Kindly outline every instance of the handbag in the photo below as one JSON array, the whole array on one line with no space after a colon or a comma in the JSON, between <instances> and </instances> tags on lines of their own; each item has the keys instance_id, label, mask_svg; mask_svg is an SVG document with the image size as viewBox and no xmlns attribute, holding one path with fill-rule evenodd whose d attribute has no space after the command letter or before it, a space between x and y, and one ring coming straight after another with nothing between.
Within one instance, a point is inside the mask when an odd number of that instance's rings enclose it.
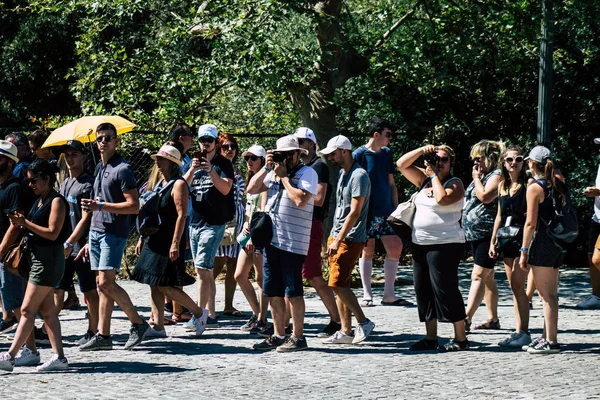
<instances>
[{"instance_id":1,"label":"handbag","mask_svg":"<svg viewBox=\"0 0 600 400\"><path fill-rule=\"evenodd\" d=\"M518 225L511 225L512 219L512 200L509 193L508 200L508 210L509 215L506 220L505 226L501 227L497 230L496 235L497 242L496 247L498 251L505 251L512 248L519 248L521 244L518 238L522 235L522 231L523 227Z\"/></svg>"},{"instance_id":2,"label":"handbag","mask_svg":"<svg viewBox=\"0 0 600 400\"><path fill-rule=\"evenodd\" d=\"M276 198L272 204L269 210L261 211L257 211L253 213L250 222L250 238L255 247L266 247L271 243L273 236L273 222L269 214L270 210L275 208L282 196L284 189L282 184Z\"/></svg>"},{"instance_id":3,"label":"handbag","mask_svg":"<svg viewBox=\"0 0 600 400\"><path fill-rule=\"evenodd\" d=\"M30 267L28 239L30 238L25 233L20 239L8 247L8 249L1 261L8 272L25 278L29 276Z\"/></svg>"},{"instance_id":4,"label":"handbag","mask_svg":"<svg viewBox=\"0 0 600 400\"><path fill-rule=\"evenodd\" d=\"M395 210L390 215L387 219L389 225L400 238L410 238L412 231L413 221L416 210L415 200L418 193L432 180L428 177L417 192L413 193L409 200L399 204Z\"/></svg>"}]
</instances>

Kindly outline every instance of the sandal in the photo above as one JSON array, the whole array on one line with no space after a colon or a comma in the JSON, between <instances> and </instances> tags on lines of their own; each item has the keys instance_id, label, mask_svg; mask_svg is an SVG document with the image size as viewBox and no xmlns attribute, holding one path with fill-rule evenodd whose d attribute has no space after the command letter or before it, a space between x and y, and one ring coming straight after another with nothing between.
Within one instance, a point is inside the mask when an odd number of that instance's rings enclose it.
<instances>
[{"instance_id":1,"label":"sandal","mask_svg":"<svg viewBox=\"0 0 600 400\"><path fill-rule=\"evenodd\" d=\"M246 317L246 314L240 310L234 309L232 310L223 311L223 315L227 316L238 317Z\"/></svg>"},{"instance_id":2,"label":"sandal","mask_svg":"<svg viewBox=\"0 0 600 400\"><path fill-rule=\"evenodd\" d=\"M172 317L172 319L175 323L179 323L188 322L192 317L192 315L188 313L176 314L174 313Z\"/></svg>"},{"instance_id":3,"label":"sandal","mask_svg":"<svg viewBox=\"0 0 600 400\"><path fill-rule=\"evenodd\" d=\"M458 351L469 350L470 346L469 342L466 338L463 342L454 340L451 340L447 343L443 345L438 347L439 352L453 352Z\"/></svg>"},{"instance_id":4,"label":"sandal","mask_svg":"<svg viewBox=\"0 0 600 400\"><path fill-rule=\"evenodd\" d=\"M360 304L362 308L363 307L373 307L373 303L372 299L363 299Z\"/></svg>"},{"instance_id":5,"label":"sandal","mask_svg":"<svg viewBox=\"0 0 600 400\"><path fill-rule=\"evenodd\" d=\"M473 329L478 330L480 329L485 330L497 330L501 329L499 320L494 321L490 319L489 319L484 322L480 324L474 326Z\"/></svg>"},{"instance_id":6,"label":"sandal","mask_svg":"<svg viewBox=\"0 0 600 400\"><path fill-rule=\"evenodd\" d=\"M409 348L410 351L425 351L434 350L438 349L438 340L433 340L423 339L419 341L412 344Z\"/></svg>"}]
</instances>

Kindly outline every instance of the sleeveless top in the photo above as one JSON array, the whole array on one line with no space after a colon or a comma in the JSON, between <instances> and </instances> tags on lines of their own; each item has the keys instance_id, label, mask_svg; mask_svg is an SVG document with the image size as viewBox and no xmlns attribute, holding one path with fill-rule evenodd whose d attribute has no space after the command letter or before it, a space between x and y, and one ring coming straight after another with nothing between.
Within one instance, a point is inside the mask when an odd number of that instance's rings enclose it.
<instances>
[{"instance_id":1,"label":"sleeveless top","mask_svg":"<svg viewBox=\"0 0 600 400\"><path fill-rule=\"evenodd\" d=\"M488 237L492 234L495 218L497 214L497 209L498 203L497 199L487 204L482 203L477 196L475 190L475 181L472 181L465 192L465 206L463 212L463 224L467 241L474 241ZM500 175L500 170L494 170L486 175L481 181L484 187L491 177Z\"/></svg>"},{"instance_id":2,"label":"sleeveless top","mask_svg":"<svg viewBox=\"0 0 600 400\"><path fill-rule=\"evenodd\" d=\"M443 206L438 204L433 196L428 191L420 190L415 199L416 210L413 222L412 240L414 244L423 245L448 244L451 243L465 243L465 233L460 223L464 202L464 198L451 205ZM443 187L447 188L451 182L456 180L460 181L459 178L453 177L444 182ZM431 181L424 188L432 187Z\"/></svg>"},{"instance_id":3,"label":"sleeveless top","mask_svg":"<svg viewBox=\"0 0 600 400\"><path fill-rule=\"evenodd\" d=\"M523 226L525 222L526 218L527 205L526 204L526 193L527 185L521 185L511 197L509 189L506 194L499 193L498 201L501 213L501 226L505 225L508 216L512 216L511 226Z\"/></svg>"},{"instance_id":4,"label":"sleeveless top","mask_svg":"<svg viewBox=\"0 0 600 400\"><path fill-rule=\"evenodd\" d=\"M64 197L57 192L53 190L44 200L41 206L37 208L41 198L37 198L27 216L27 219L38 226L45 227L49 227L49 218L51 211L51 205L54 198L59 197L65 205L65 216L61 230L57 238L53 241L41 237L32 233L30 233L33 240L36 246L54 246L58 245L62 246L64 242L71 235L71 228L68 216L69 205Z\"/></svg>"}]
</instances>

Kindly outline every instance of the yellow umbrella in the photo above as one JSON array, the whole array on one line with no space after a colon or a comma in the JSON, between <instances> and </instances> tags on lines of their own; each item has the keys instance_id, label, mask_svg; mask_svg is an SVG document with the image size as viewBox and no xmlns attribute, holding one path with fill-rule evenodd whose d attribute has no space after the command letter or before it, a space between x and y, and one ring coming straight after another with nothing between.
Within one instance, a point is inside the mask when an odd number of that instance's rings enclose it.
<instances>
[{"instance_id":1,"label":"yellow umbrella","mask_svg":"<svg viewBox=\"0 0 600 400\"><path fill-rule=\"evenodd\" d=\"M124 118L117 116L86 116L69 123L53 131L41 147L43 148L64 145L70 140L75 140L86 143L95 141L96 137L95 131L98 126L103 123L110 123L114 125L117 130L117 135L131 131L136 125Z\"/></svg>"}]
</instances>

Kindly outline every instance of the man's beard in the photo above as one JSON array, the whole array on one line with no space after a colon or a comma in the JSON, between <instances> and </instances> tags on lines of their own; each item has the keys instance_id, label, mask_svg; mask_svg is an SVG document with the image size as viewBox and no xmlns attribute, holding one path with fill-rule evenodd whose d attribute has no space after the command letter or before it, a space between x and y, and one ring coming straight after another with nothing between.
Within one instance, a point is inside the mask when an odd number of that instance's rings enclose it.
<instances>
[{"instance_id":1,"label":"man's beard","mask_svg":"<svg viewBox=\"0 0 600 400\"><path fill-rule=\"evenodd\" d=\"M8 170L8 164L4 163L0 164L0 176L1 176L5 175Z\"/></svg>"}]
</instances>

